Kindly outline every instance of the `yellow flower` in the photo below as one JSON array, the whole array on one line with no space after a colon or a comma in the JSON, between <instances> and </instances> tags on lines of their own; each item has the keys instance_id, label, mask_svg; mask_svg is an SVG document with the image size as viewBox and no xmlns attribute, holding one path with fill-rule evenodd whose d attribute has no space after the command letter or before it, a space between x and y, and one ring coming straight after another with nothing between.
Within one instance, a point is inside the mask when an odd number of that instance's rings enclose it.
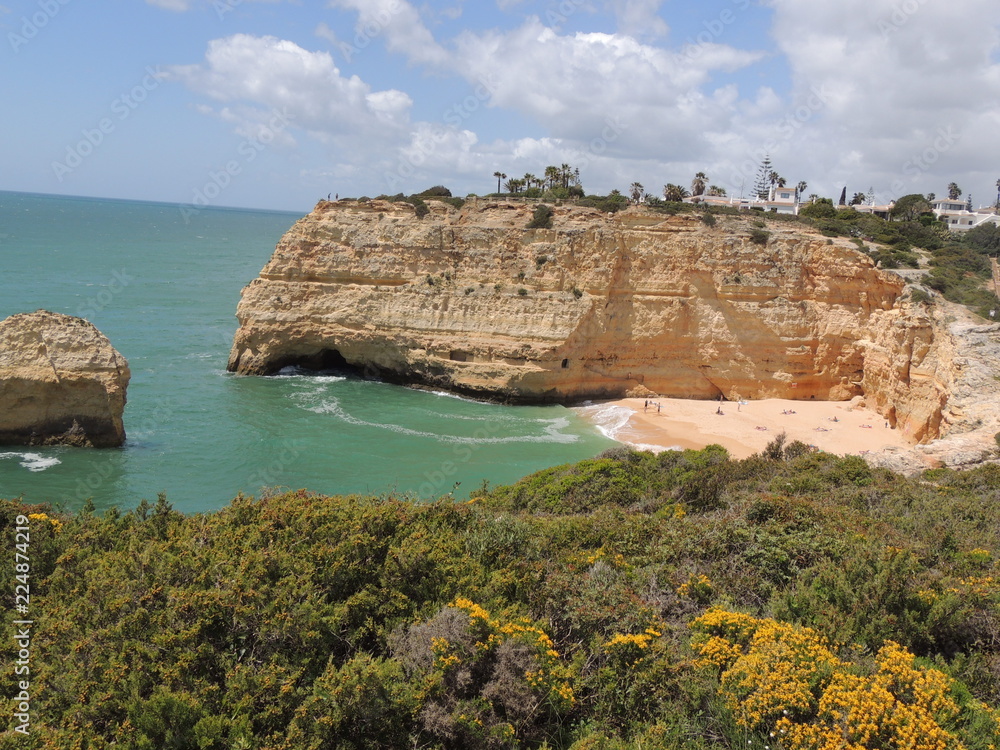
<instances>
[{"instance_id":1,"label":"yellow flower","mask_svg":"<svg viewBox=\"0 0 1000 750\"><path fill-rule=\"evenodd\" d=\"M720 668L719 691L740 725L755 730L772 730L787 750L868 750L875 747L897 750L962 750L962 744L945 728L957 718L960 708L951 696L952 680L940 671L916 666L915 657L897 643L887 641L875 658L876 673L861 676L830 652L825 641L814 630L714 609L691 623L695 634L692 645L706 666Z\"/></svg>"}]
</instances>

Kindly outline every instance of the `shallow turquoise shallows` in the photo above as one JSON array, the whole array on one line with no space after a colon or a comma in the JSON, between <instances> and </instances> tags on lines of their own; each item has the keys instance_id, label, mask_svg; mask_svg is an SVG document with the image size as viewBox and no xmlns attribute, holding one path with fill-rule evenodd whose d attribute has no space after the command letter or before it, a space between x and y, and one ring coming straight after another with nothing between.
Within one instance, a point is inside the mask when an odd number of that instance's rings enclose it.
<instances>
[{"instance_id":1,"label":"shallow turquoise shallows","mask_svg":"<svg viewBox=\"0 0 1000 750\"><path fill-rule=\"evenodd\" d=\"M236 324L235 311L241 288L258 275L278 240L299 216L291 213L220 209L189 210L170 204L57 197L0 192L0 317L42 309L85 317L96 325L129 361L132 374L125 417L127 444L121 449L25 448L0 445L0 497L55 503L73 511L91 497L96 508L130 508L162 491L178 511L197 512L220 508L239 492L258 494L263 487L305 488L329 494L398 492L429 499L452 492L460 498L483 483L507 483L541 468L593 456L615 444L572 410L560 407L504 407L368 381L294 372L270 378L239 377L224 371Z\"/></svg>"}]
</instances>

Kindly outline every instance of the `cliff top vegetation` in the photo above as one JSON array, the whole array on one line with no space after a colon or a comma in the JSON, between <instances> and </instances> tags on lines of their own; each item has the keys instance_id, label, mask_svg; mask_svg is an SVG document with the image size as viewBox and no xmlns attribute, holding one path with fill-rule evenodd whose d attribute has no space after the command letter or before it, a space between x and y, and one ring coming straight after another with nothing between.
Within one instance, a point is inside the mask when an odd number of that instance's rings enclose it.
<instances>
[{"instance_id":1,"label":"cliff top vegetation","mask_svg":"<svg viewBox=\"0 0 1000 750\"><path fill-rule=\"evenodd\" d=\"M163 498L130 511L68 513L12 501L0 502L8 540L27 517L31 535L32 734L0 734L0 747L271 748L787 748L996 748L1000 722L1000 466L959 473L939 469L911 479L779 440L758 456L733 462L720 447L655 455L620 448L588 461L547 469L508 487L482 488L470 502L415 503L403 497L322 497L304 491L236 498L222 511L185 517ZM17 676L8 658L3 680L4 695L17 695ZM0 571L4 591L14 591L14 565Z\"/></svg>"},{"instance_id":2,"label":"cliff top vegetation","mask_svg":"<svg viewBox=\"0 0 1000 750\"><path fill-rule=\"evenodd\" d=\"M898 201L889 220L856 210L853 205L835 206L832 200L813 196L797 215L741 210L734 206L709 205L684 201L691 193L677 185L664 186L664 200L645 193L642 184L633 183L629 198L616 189L605 195L586 195L574 171L557 169L558 175L567 175L565 188L553 172L552 178L517 181L507 193L497 192L494 196L513 200L575 205L612 213L640 204L651 211L670 215L683 214L696 215L712 227L720 216L752 218L757 226L756 240L766 239L762 232L768 223L784 225L797 224L818 231L826 237L848 237L881 267L887 269L922 269L926 271L919 281L926 289L936 291L949 300L964 305L983 318L989 318L989 310L996 310L1000 303L989 282L991 275L989 257L1000 252L1000 227L991 224L978 227L963 234L955 234L931 212L927 197L917 194L905 196ZM452 197L451 191L440 185L413 195L377 196L381 199L407 202L415 205L419 218L429 213L426 200L444 201L460 209L465 199ZM724 189L705 185L705 174L699 173L692 185L696 195L725 195ZM916 289L919 298L932 301L925 290ZM785 179L771 172L775 184L783 184ZM799 183L796 191L805 191L806 183Z\"/></svg>"}]
</instances>

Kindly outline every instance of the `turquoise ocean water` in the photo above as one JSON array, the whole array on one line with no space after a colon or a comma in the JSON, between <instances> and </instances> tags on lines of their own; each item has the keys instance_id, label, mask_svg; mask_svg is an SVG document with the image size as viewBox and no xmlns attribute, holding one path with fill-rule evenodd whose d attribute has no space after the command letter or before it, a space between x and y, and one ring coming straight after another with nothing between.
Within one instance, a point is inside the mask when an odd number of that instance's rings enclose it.
<instances>
[{"instance_id":1,"label":"turquoise ocean water","mask_svg":"<svg viewBox=\"0 0 1000 750\"><path fill-rule=\"evenodd\" d=\"M0 497L53 502L76 510L90 497L98 508L130 508L162 491L178 511L195 512L221 508L239 491L256 494L264 487L306 488L323 493L408 493L428 499L453 491L460 498L483 482L506 483L544 467L593 456L614 444L576 411L560 407L504 407L364 380L291 372L271 378L238 377L224 371L236 324L235 311L241 288L258 275L278 240L300 215L290 213L208 208L186 217L178 205L0 192L0 317L42 309L84 317L93 322L128 360L132 374L125 416L127 443L123 449L26 448L0 445Z\"/></svg>"}]
</instances>

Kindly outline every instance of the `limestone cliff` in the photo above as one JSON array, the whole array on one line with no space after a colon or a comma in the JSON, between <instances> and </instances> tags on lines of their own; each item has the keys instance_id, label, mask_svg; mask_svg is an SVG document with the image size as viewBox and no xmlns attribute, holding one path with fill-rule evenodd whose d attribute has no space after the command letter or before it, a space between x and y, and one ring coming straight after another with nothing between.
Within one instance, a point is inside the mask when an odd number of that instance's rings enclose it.
<instances>
[{"instance_id":1,"label":"limestone cliff","mask_svg":"<svg viewBox=\"0 0 1000 750\"><path fill-rule=\"evenodd\" d=\"M877 349L888 354L896 344L895 367L872 366L865 374L871 376L870 405L892 411L904 426L908 415L901 410L907 408L932 415L921 444L904 451L888 450L868 460L906 474L937 466L958 468L996 461L998 455L996 437L1000 429L1000 325L985 323L964 308L937 298L932 305L916 305L917 311L907 316L900 315L895 323L883 329ZM897 368L897 376L908 379L910 397L894 402L893 370Z\"/></svg>"},{"instance_id":2,"label":"limestone cliff","mask_svg":"<svg viewBox=\"0 0 1000 750\"><path fill-rule=\"evenodd\" d=\"M34 313L14 315L0 322L0 444L44 445L65 444L104 447L121 445L126 440L122 419L130 373L127 362L92 324L80 318L40 310Z\"/></svg>"},{"instance_id":3,"label":"limestone cliff","mask_svg":"<svg viewBox=\"0 0 1000 750\"><path fill-rule=\"evenodd\" d=\"M431 214L419 219L409 203L324 201L288 231L258 278L245 288L237 312L239 324L228 369L245 374L270 374L289 364L347 364L383 377L514 402L571 402L589 398L650 394L689 398L779 398L845 400L862 394L917 441L937 435L947 384L936 372L940 344L919 306L904 305L904 280L879 270L847 240L831 241L796 224L768 223L769 237L754 237L748 219L726 216L710 227L690 214L672 216L636 208L612 216L581 207L555 206L552 229L526 229L534 207L523 203L470 200L460 209L430 200Z\"/></svg>"}]
</instances>

